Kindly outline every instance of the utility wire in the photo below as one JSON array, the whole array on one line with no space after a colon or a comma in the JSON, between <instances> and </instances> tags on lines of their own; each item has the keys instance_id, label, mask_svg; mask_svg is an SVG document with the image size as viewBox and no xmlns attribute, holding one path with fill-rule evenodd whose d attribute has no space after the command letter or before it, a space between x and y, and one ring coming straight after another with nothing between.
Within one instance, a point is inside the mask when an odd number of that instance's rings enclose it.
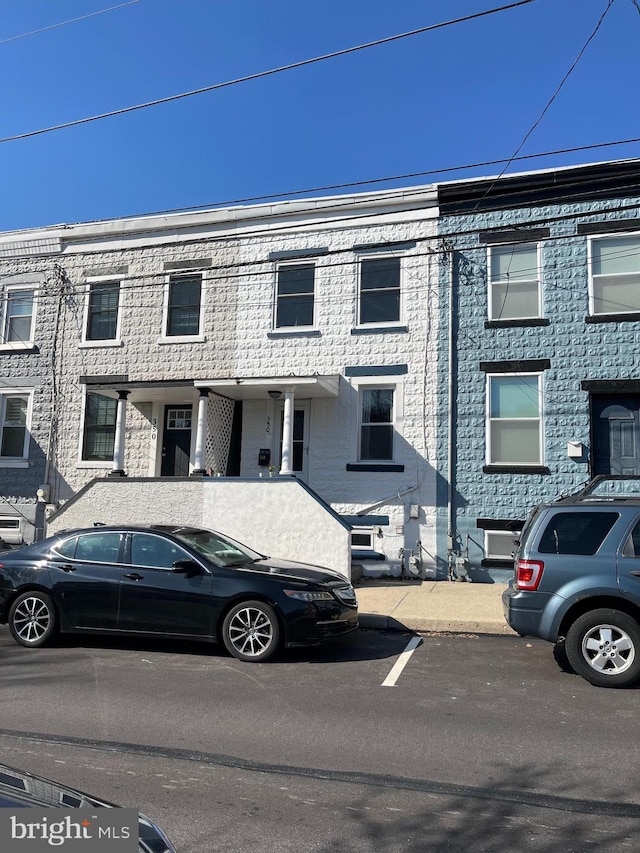
<instances>
[{"instance_id":1,"label":"utility wire","mask_svg":"<svg viewBox=\"0 0 640 853\"><path fill-rule=\"evenodd\" d=\"M485 196L489 193L498 181L502 178L512 162L522 149L532 134L539 125L546 114L580 61L590 43L595 37L605 19L613 4L614 0L608 0L607 6L597 23L596 26L582 47L573 63L564 76L549 100L536 120L527 132L511 158L506 163L502 170L487 190ZM476 210L482 199L481 198L476 205Z\"/></svg>"},{"instance_id":2,"label":"utility wire","mask_svg":"<svg viewBox=\"0 0 640 853\"><path fill-rule=\"evenodd\" d=\"M59 28L63 26L92 18L102 14L117 10L142 2L142 0L130 0L128 2L64 21L35 30L24 33L0 40L0 45L2 45L21 39Z\"/></svg>"},{"instance_id":3,"label":"utility wire","mask_svg":"<svg viewBox=\"0 0 640 853\"><path fill-rule=\"evenodd\" d=\"M16 141L96 121L171 102L284 72L366 49L442 28L480 18L536 2L538 0L518 0L518 2L442 22L344 49L259 72L178 94L84 118L8 137L0 138L0 143Z\"/></svg>"}]
</instances>

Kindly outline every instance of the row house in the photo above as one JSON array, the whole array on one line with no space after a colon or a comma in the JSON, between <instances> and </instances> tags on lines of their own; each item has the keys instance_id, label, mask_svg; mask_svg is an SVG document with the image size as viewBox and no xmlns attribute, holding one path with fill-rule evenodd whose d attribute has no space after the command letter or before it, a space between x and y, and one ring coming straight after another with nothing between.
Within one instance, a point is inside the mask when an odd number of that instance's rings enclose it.
<instances>
[{"instance_id":1,"label":"row house","mask_svg":"<svg viewBox=\"0 0 640 853\"><path fill-rule=\"evenodd\" d=\"M441 439L438 454L448 489L440 502L438 553L448 555L449 576L484 581L505 580L511 572L514 542L530 510L538 503L572 491L596 474L640 475L640 162L633 160L534 172L492 179L474 179L439 186L441 328L450 330L440 338L440 396Z\"/></svg>"},{"instance_id":2,"label":"row house","mask_svg":"<svg viewBox=\"0 0 640 853\"><path fill-rule=\"evenodd\" d=\"M53 227L0 235L0 364L0 535L26 541L71 523L132 519L196 521L226 531L259 549L271 535L272 553L323 561L323 546L336 535L346 542L345 557L363 566L365 573L495 582L509 576L515 539L533 505L579 487L596 473L640 474L640 172L637 161L619 161L413 188ZM306 510L311 499L331 523L325 526ZM273 479L300 489L271 489ZM199 482L211 498L196 497Z\"/></svg>"},{"instance_id":3,"label":"row house","mask_svg":"<svg viewBox=\"0 0 640 853\"><path fill-rule=\"evenodd\" d=\"M436 435L438 307L433 288L436 188L420 188L90 223L0 235L0 251L14 251L11 279L0 271L3 305L10 306L13 286L27 288L32 262L19 247L40 244L38 269L55 268L60 281L54 304L48 290L34 280L31 340L15 370L28 406L22 411L24 446L3 446L1 459L14 470L35 470L35 458L43 460L37 475L21 481L23 490L47 508L50 528L71 518L64 510L85 495L85 523L96 520L88 487L95 479L137 483L142 490L127 493L138 509L151 482L175 483L186 478L215 477L252 484L272 476L297 479L349 527L354 555L372 573L436 575ZM297 528L295 509L286 516L274 498L270 518L255 525ZM208 525L229 531L224 515L216 514ZM3 434L11 429L10 407L3 410ZM14 392L2 389L0 395L6 407ZM47 392L38 403L37 376ZM177 519L181 506L174 506L168 520ZM260 545L260 530L248 544Z\"/></svg>"}]
</instances>

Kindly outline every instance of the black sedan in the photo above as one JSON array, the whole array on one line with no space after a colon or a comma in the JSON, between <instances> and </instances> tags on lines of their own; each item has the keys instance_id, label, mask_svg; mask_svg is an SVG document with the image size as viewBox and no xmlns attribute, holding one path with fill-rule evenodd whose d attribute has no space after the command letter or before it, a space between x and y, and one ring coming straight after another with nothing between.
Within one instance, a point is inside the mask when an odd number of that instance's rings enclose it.
<instances>
[{"instance_id":1,"label":"black sedan","mask_svg":"<svg viewBox=\"0 0 640 853\"><path fill-rule=\"evenodd\" d=\"M77 790L38 776L0 764L0 808L16 809L31 808L75 808L88 809L117 808L114 804L95 798ZM140 813L138 819L138 853L176 853L174 847L160 828ZM58 847L57 839L48 839L42 843ZM40 840L36 835L36 843Z\"/></svg>"},{"instance_id":2,"label":"black sedan","mask_svg":"<svg viewBox=\"0 0 640 853\"><path fill-rule=\"evenodd\" d=\"M266 661L282 646L313 644L351 632L358 627L357 602L352 585L341 575L333 570L266 557L223 535L203 528L165 525L149 527L100 527L67 531L21 549L0 555L0 623L7 624L15 641L26 647L37 647L47 642L54 632L142 635L223 643L232 655L243 661Z\"/></svg>"}]
</instances>

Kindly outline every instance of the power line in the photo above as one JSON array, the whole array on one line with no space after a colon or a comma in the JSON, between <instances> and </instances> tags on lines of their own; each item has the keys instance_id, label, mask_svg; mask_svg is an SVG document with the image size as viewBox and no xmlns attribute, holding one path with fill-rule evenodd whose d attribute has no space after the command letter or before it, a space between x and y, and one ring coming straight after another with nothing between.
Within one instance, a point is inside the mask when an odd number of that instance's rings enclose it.
<instances>
[{"instance_id":1,"label":"power line","mask_svg":"<svg viewBox=\"0 0 640 853\"><path fill-rule=\"evenodd\" d=\"M0 138L0 143L11 142L65 129L167 103L273 75L353 53L362 50L465 22L533 3L538 0L519 0L510 4L416 29L410 31L292 63L178 94L111 111L8 137Z\"/></svg>"},{"instance_id":2,"label":"power line","mask_svg":"<svg viewBox=\"0 0 640 853\"><path fill-rule=\"evenodd\" d=\"M578 55L564 76L549 100L536 120L527 132L519 145L516 149L513 156L508 160L500 173L489 187L483 197L490 193L494 185L505 173L515 158L520 152L532 134L539 125L544 117L559 94L564 85L575 69L587 48L598 32L607 14L610 10L613 4L614 0L608 0L608 4L592 32L579 52ZM482 200L477 201L476 210Z\"/></svg>"},{"instance_id":3,"label":"power line","mask_svg":"<svg viewBox=\"0 0 640 853\"><path fill-rule=\"evenodd\" d=\"M142 2L142 0L129 0L129 2L124 3L61 22L7 38L0 40L0 45L2 45L21 39L62 27L67 25L85 20L113 11L117 10Z\"/></svg>"}]
</instances>

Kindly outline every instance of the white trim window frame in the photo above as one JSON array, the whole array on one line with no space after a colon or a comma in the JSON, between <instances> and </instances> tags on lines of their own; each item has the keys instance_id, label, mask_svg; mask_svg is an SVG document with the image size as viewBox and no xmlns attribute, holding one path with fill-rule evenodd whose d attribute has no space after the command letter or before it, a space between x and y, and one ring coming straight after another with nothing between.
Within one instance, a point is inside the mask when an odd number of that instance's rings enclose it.
<instances>
[{"instance_id":1,"label":"white trim window frame","mask_svg":"<svg viewBox=\"0 0 640 853\"><path fill-rule=\"evenodd\" d=\"M403 325L405 276L404 254L390 254L377 252L373 254L362 254L357 258L358 274L356 308L356 328L374 327L391 328Z\"/></svg>"},{"instance_id":2,"label":"white trim window frame","mask_svg":"<svg viewBox=\"0 0 640 853\"><path fill-rule=\"evenodd\" d=\"M4 286L1 298L2 302L0 334L0 349L33 349L35 338L34 332L35 326L37 295L36 287L28 283L23 284L18 283Z\"/></svg>"},{"instance_id":3,"label":"white trim window frame","mask_svg":"<svg viewBox=\"0 0 640 853\"><path fill-rule=\"evenodd\" d=\"M492 321L537 319L543 316L541 245L537 243L508 243L489 246L487 263L488 277L488 319Z\"/></svg>"},{"instance_id":4,"label":"white trim window frame","mask_svg":"<svg viewBox=\"0 0 640 853\"><path fill-rule=\"evenodd\" d=\"M506 373L486 374L486 465L523 466L539 467L544 464L544 441L543 374L539 372L531 373Z\"/></svg>"},{"instance_id":5,"label":"white trim window frame","mask_svg":"<svg viewBox=\"0 0 640 853\"><path fill-rule=\"evenodd\" d=\"M353 411L352 430L351 457L357 464L387 464L397 462L397 457L399 444L398 437L402 437L403 423L403 383L401 379L389 382L388 377L372 376L352 378L352 386L356 392L356 406ZM382 442L391 449L389 455L379 453ZM382 392L377 399L370 393L376 391ZM382 419L386 413L390 414L390 419ZM383 431L385 428L388 436L385 440ZM375 432L379 433L376 443L374 436ZM365 430L369 433L365 438ZM388 393L391 392L391 400Z\"/></svg>"},{"instance_id":6,"label":"white trim window frame","mask_svg":"<svg viewBox=\"0 0 640 853\"><path fill-rule=\"evenodd\" d=\"M591 316L601 316L631 313L640 313L640 233L622 233L588 238L589 297L589 312Z\"/></svg>"},{"instance_id":7,"label":"white trim window frame","mask_svg":"<svg viewBox=\"0 0 640 853\"><path fill-rule=\"evenodd\" d=\"M82 345L88 347L115 346L122 346L121 333L122 301L122 280L111 276L96 276L86 278L86 293L84 311ZM104 315L114 315L113 298L115 292L115 324L111 316L105 323ZM104 337L100 336L108 324L109 331L113 330L112 334Z\"/></svg>"},{"instance_id":8,"label":"white trim window frame","mask_svg":"<svg viewBox=\"0 0 640 853\"><path fill-rule=\"evenodd\" d=\"M278 262L275 266L275 283L273 321L273 329L277 331L289 331L293 332L313 330L316 328L316 275L317 267L316 260L304 260Z\"/></svg>"},{"instance_id":9,"label":"white trim window frame","mask_svg":"<svg viewBox=\"0 0 640 853\"><path fill-rule=\"evenodd\" d=\"M162 327L162 335L158 342L163 344L174 343L203 342L205 338L203 331L206 288L206 279L202 271L188 270L181 270L167 275L164 288ZM172 329L179 329L182 324L188 328L182 333L172 333ZM182 294L177 293L181 287L185 290ZM197 326L193 319L197 313ZM198 301L193 298L197 291Z\"/></svg>"},{"instance_id":10,"label":"white trim window frame","mask_svg":"<svg viewBox=\"0 0 640 853\"><path fill-rule=\"evenodd\" d=\"M117 399L91 391L84 387L83 404L80 422L79 446L77 468L111 468L113 463L113 446L108 457L104 453L102 458L85 458L87 430L91 428L97 428L101 426L113 432L113 441L115 445L115 431L117 408ZM103 413L97 413L104 423L89 424L88 419L88 408L91 396L102 397L106 400L111 400L112 404L109 408L112 410L112 424L104 421L105 408L103 404Z\"/></svg>"},{"instance_id":11,"label":"white trim window frame","mask_svg":"<svg viewBox=\"0 0 640 853\"><path fill-rule=\"evenodd\" d=\"M511 530L485 529L484 534L484 553L485 559L496 560L511 560L516 549L516 542L520 532Z\"/></svg>"},{"instance_id":12,"label":"white trim window frame","mask_svg":"<svg viewBox=\"0 0 640 853\"><path fill-rule=\"evenodd\" d=\"M33 389L11 389L11 391L3 391L0 395L0 468L21 468L28 467L31 433L31 425L33 405Z\"/></svg>"}]
</instances>

